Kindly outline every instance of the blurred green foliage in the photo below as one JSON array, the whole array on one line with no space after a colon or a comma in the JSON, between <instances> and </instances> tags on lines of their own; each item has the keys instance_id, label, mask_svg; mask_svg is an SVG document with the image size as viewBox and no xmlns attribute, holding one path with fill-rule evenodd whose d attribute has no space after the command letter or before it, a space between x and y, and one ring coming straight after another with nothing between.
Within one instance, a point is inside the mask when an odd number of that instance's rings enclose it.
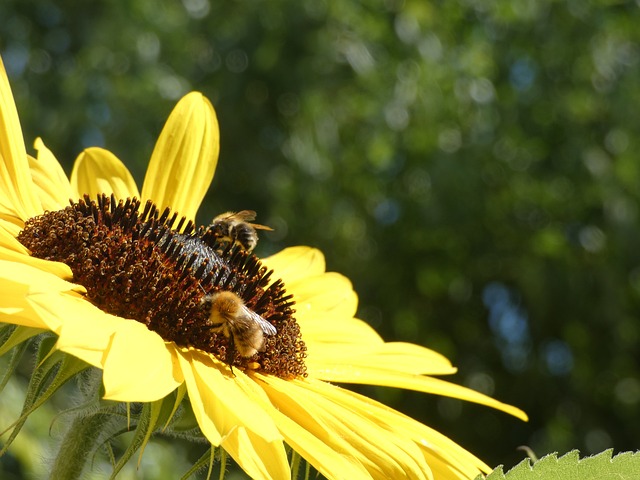
<instances>
[{"instance_id":1,"label":"blurred green foliage","mask_svg":"<svg viewBox=\"0 0 640 480\"><path fill-rule=\"evenodd\" d=\"M419 342L448 356L460 370L452 379L524 408L532 418L527 425L486 408L412 392L369 388L361 389L449 435L489 463L512 466L524 455L515 447L526 443L539 455L578 448L583 452L637 449L640 432L640 250L638 131L640 127L640 15L638 2L610 0L404 1L238 0L231 2L150 0L80 1L4 0L0 5L0 50L11 80L28 143L40 134L69 172L75 156L86 146L101 145L119 155L141 183L156 136L177 99L191 89L203 91L215 105L221 125L221 161L209 195L201 209L200 223L225 210L256 209L260 221L277 229L263 236L258 253L268 254L288 245L309 244L324 250L330 269L348 274L360 296L360 314L388 340Z\"/></svg>"}]
</instances>

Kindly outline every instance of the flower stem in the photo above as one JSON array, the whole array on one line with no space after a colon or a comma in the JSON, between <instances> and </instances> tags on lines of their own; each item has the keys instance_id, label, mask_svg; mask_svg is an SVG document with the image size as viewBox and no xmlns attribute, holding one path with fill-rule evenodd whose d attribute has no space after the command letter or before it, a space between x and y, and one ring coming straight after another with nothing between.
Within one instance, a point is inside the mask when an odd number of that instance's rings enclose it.
<instances>
[{"instance_id":1,"label":"flower stem","mask_svg":"<svg viewBox=\"0 0 640 480\"><path fill-rule=\"evenodd\" d=\"M113 415L107 413L99 412L91 415L80 415L75 417L61 443L50 473L50 479L65 479L72 480L81 478L84 470L95 452L103 443L105 436L105 426L113 420Z\"/></svg>"}]
</instances>

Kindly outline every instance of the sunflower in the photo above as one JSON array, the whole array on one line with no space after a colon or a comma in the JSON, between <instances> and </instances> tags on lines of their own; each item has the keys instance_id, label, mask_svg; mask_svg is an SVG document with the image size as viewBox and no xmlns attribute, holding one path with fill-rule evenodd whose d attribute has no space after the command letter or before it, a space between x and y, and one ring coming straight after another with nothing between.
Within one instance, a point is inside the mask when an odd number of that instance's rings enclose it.
<instances>
[{"instance_id":1,"label":"sunflower","mask_svg":"<svg viewBox=\"0 0 640 480\"><path fill-rule=\"evenodd\" d=\"M201 433L215 447L222 447L251 478L291 478L290 449L328 478L469 478L490 470L483 462L440 433L374 400L329 382L391 386L452 397L487 405L526 420L524 412L474 391L433 377L456 372L446 358L424 347L408 343L386 342L366 323L356 318L357 297L348 278L326 270L322 252L308 247L289 248L262 260L233 241L207 238L211 230L194 227L192 220L212 180L219 151L218 125L213 107L200 93L190 93L180 100L163 128L152 155L141 192L124 164L106 149L88 148L76 160L70 180L40 138L35 141L37 159L27 155L7 75L0 63L0 321L13 326L10 343L14 345L47 331L55 334L55 352L80 360L101 372L102 399L150 405L151 411L171 398L172 405L187 397ZM219 291L231 291L240 308L272 326L259 332L260 340L247 356L236 348L241 334L212 328L212 300ZM178 226L167 207L185 217Z\"/></svg>"}]
</instances>

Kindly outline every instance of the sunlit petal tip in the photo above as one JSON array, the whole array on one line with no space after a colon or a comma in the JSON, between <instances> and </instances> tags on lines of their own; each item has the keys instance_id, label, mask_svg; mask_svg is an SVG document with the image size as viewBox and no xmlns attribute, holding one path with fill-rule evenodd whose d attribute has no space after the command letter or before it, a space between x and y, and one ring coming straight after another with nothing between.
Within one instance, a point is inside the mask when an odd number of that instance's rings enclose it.
<instances>
[{"instance_id":1,"label":"sunlit petal tip","mask_svg":"<svg viewBox=\"0 0 640 480\"><path fill-rule=\"evenodd\" d=\"M350 321L356 313L358 304L358 298L349 279L341 274L334 272L328 272L306 278L300 277L294 280L289 276L280 277L276 269L276 274L285 281L288 289L296 298L296 307L297 317L302 325L312 321L322 321L328 327L332 324L332 328L336 331L340 330L343 321ZM301 270L294 275L303 275Z\"/></svg>"},{"instance_id":2,"label":"sunlit petal tip","mask_svg":"<svg viewBox=\"0 0 640 480\"><path fill-rule=\"evenodd\" d=\"M161 210L167 207L192 220L208 189L214 174L219 154L219 129L214 107L200 92L191 92L180 100L170 115L158 139L152 155L142 188L142 200L153 200Z\"/></svg>"},{"instance_id":3,"label":"sunlit petal tip","mask_svg":"<svg viewBox=\"0 0 640 480\"><path fill-rule=\"evenodd\" d=\"M322 362L326 358L335 358L336 355L345 354L353 358L363 348L370 352L378 345L384 345L384 340L367 322L354 318L349 319L341 318L334 321L332 319L323 321L322 317L315 318L309 314L310 320L305 320L301 325L307 343L309 354L309 361L317 361Z\"/></svg>"},{"instance_id":4,"label":"sunlit petal tip","mask_svg":"<svg viewBox=\"0 0 640 480\"><path fill-rule=\"evenodd\" d=\"M279 252L263 259L263 263L275 271L276 275L284 280L287 284L303 278L319 275L325 272L326 266L324 256L320 250L306 246L295 246L286 248Z\"/></svg>"},{"instance_id":5,"label":"sunlit petal tip","mask_svg":"<svg viewBox=\"0 0 640 480\"><path fill-rule=\"evenodd\" d=\"M86 194L93 198L100 194L114 194L117 199L124 199L128 197L134 197L141 198L132 175L124 164L110 151L97 147L86 148L77 158L71 174L70 182L73 193L73 198L77 199Z\"/></svg>"},{"instance_id":6,"label":"sunlit petal tip","mask_svg":"<svg viewBox=\"0 0 640 480\"><path fill-rule=\"evenodd\" d=\"M45 210L57 210L63 208L68 205L69 199L74 198L69 181L63 169L49 148L47 148L42 139L39 136L34 142L34 147L37 152L37 158L35 159L29 156L29 164L31 171L31 175L43 208Z\"/></svg>"},{"instance_id":7,"label":"sunlit petal tip","mask_svg":"<svg viewBox=\"0 0 640 480\"><path fill-rule=\"evenodd\" d=\"M3 206L6 214L14 215L20 219L25 220L41 212L42 207L35 188L31 180L26 151L18 114L2 59L0 57L0 206Z\"/></svg>"}]
</instances>

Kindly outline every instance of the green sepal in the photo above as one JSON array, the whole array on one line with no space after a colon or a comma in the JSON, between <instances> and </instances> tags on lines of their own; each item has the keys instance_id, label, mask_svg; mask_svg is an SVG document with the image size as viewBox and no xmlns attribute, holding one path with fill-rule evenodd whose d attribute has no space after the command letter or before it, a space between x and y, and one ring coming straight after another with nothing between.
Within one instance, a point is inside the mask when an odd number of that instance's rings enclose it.
<instances>
[{"instance_id":1,"label":"green sepal","mask_svg":"<svg viewBox=\"0 0 640 480\"><path fill-rule=\"evenodd\" d=\"M24 353L30 342L26 341L41 333L45 330L28 327L18 326L10 324L0 324L0 357L10 352L10 357L7 365L0 380L0 391L1 393L15 371Z\"/></svg>"},{"instance_id":2,"label":"green sepal","mask_svg":"<svg viewBox=\"0 0 640 480\"><path fill-rule=\"evenodd\" d=\"M22 342L10 350L10 355L7 366L5 368L1 379L0 380L0 393L2 391L12 376L21 360L30 342Z\"/></svg>"},{"instance_id":3,"label":"green sepal","mask_svg":"<svg viewBox=\"0 0 640 480\"><path fill-rule=\"evenodd\" d=\"M207 473L206 480L210 480L213 469L213 465L215 464L215 455L216 449L213 447L211 447L205 451L205 452L194 464L181 478L181 480L187 480L191 476L205 468L208 464L208 469ZM222 471L224 472L224 467ZM222 452L222 449L219 450ZM223 475L220 476L223 478Z\"/></svg>"},{"instance_id":4,"label":"green sepal","mask_svg":"<svg viewBox=\"0 0 640 480\"><path fill-rule=\"evenodd\" d=\"M189 437L191 432L197 432L199 429L199 425L191 406L190 401L181 401L182 409L180 417L171 426L172 432L181 437L185 436ZM178 394L179 396L181 387L177 387ZM185 393L186 391L186 387L184 387ZM205 438L202 435L201 438ZM185 398L183 394L183 399Z\"/></svg>"},{"instance_id":5,"label":"green sepal","mask_svg":"<svg viewBox=\"0 0 640 480\"><path fill-rule=\"evenodd\" d=\"M82 478L90 458L92 460L99 447L107 443L107 452L114 458L107 440L113 436L113 432L122 422L122 415L114 415L114 407L103 407L96 412L79 414L74 417L60 444L59 449L51 466L50 479L58 479L73 480Z\"/></svg>"},{"instance_id":6,"label":"green sepal","mask_svg":"<svg viewBox=\"0 0 640 480\"><path fill-rule=\"evenodd\" d=\"M300 476L300 472L303 461L304 463L304 480L309 480L310 476L310 471L311 467L309 463L303 459L301 455L289 446L285 444L288 455L290 455L290 460L291 480L297 480Z\"/></svg>"},{"instance_id":7,"label":"green sepal","mask_svg":"<svg viewBox=\"0 0 640 480\"><path fill-rule=\"evenodd\" d=\"M21 415L16 421L0 434L4 433L13 427L13 431L0 452L0 456L5 453L22 428L29 415L44 403L65 383L75 375L89 367L87 363L73 356L54 350L56 337L50 336L42 339L39 344L36 359L37 365L32 374L27 389Z\"/></svg>"},{"instance_id":8,"label":"green sepal","mask_svg":"<svg viewBox=\"0 0 640 480\"><path fill-rule=\"evenodd\" d=\"M16 325L10 324L8 324L0 322L0 345L4 345L12 334L16 328ZM4 353L5 353L9 350L5 350ZM0 351L2 351L1 348Z\"/></svg>"},{"instance_id":9,"label":"green sepal","mask_svg":"<svg viewBox=\"0 0 640 480\"><path fill-rule=\"evenodd\" d=\"M5 323L0 321L0 345L4 344L9 337L15 329L18 326L10 323Z\"/></svg>"},{"instance_id":10,"label":"green sepal","mask_svg":"<svg viewBox=\"0 0 640 480\"><path fill-rule=\"evenodd\" d=\"M152 435L156 431L160 429L159 425L165 425L169 424L176 411L174 407L174 395L168 395L167 397L153 402L147 402L142 405L142 410L137 417L136 427L133 438L129 444L126 450L114 466L114 469L110 478L115 478L116 476L139 448L140 452L138 463L139 466L144 450Z\"/></svg>"},{"instance_id":11,"label":"green sepal","mask_svg":"<svg viewBox=\"0 0 640 480\"><path fill-rule=\"evenodd\" d=\"M226 473L227 463L228 455L227 457L227 452L222 448L219 449L220 463L220 473L219 480L224 480L224 477Z\"/></svg>"},{"instance_id":12,"label":"green sepal","mask_svg":"<svg viewBox=\"0 0 640 480\"><path fill-rule=\"evenodd\" d=\"M301 456L293 449L291 449L291 458L290 462L291 478L294 479L298 479L301 459Z\"/></svg>"},{"instance_id":13,"label":"green sepal","mask_svg":"<svg viewBox=\"0 0 640 480\"><path fill-rule=\"evenodd\" d=\"M174 419L175 415L187 392L186 382L182 382L175 391L175 399L173 408L162 430L166 430L171 420Z\"/></svg>"},{"instance_id":14,"label":"green sepal","mask_svg":"<svg viewBox=\"0 0 640 480\"><path fill-rule=\"evenodd\" d=\"M151 434L155 426L158 414L158 408L153 407L162 401L143 403L142 410L137 419L134 435L123 454L113 466L113 471L110 477L113 480L117 475L137 450L144 446L148 440L147 433ZM113 435L116 436L128 430L130 421L128 413L127 428L123 431L117 432ZM129 412L128 407L127 412Z\"/></svg>"},{"instance_id":15,"label":"green sepal","mask_svg":"<svg viewBox=\"0 0 640 480\"><path fill-rule=\"evenodd\" d=\"M304 463L306 463L305 470L305 480L309 480L310 479L311 469L311 465L308 461Z\"/></svg>"},{"instance_id":16,"label":"green sepal","mask_svg":"<svg viewBox=\"0 0 640 480\"><path fill-rule=\"evenodd\" d=\"M4 355L16 346L21 344L27 340L39 334L48 331L31 327L17 326L12 329L4 329L7 327L3 327L2 336L12 330L4 341L4 338L0 347L0 356ZM13 325L8 325L9 327L13 327Z\"/></svg>"},{"instance_id":17,"label":"green sepal","mask_svg":"<svg viewBox=\"0 0 640 480\"><path fill-rule=\"evenodd\" d=\"M102 371L97 368L88 368L85 372L81 381L82 389L80 398L84 401L57 413L52 420L50 430L60 417L67 417L72 418L76 416L86 416L88 412L94 412L109 413L113 415L117 415L117 408L118 402L109 402L101 400L99 388L96 388L96 384L102 380ZM112 405L109 409L101 405L105 404Z\"/></svg>"}]
</instances>

